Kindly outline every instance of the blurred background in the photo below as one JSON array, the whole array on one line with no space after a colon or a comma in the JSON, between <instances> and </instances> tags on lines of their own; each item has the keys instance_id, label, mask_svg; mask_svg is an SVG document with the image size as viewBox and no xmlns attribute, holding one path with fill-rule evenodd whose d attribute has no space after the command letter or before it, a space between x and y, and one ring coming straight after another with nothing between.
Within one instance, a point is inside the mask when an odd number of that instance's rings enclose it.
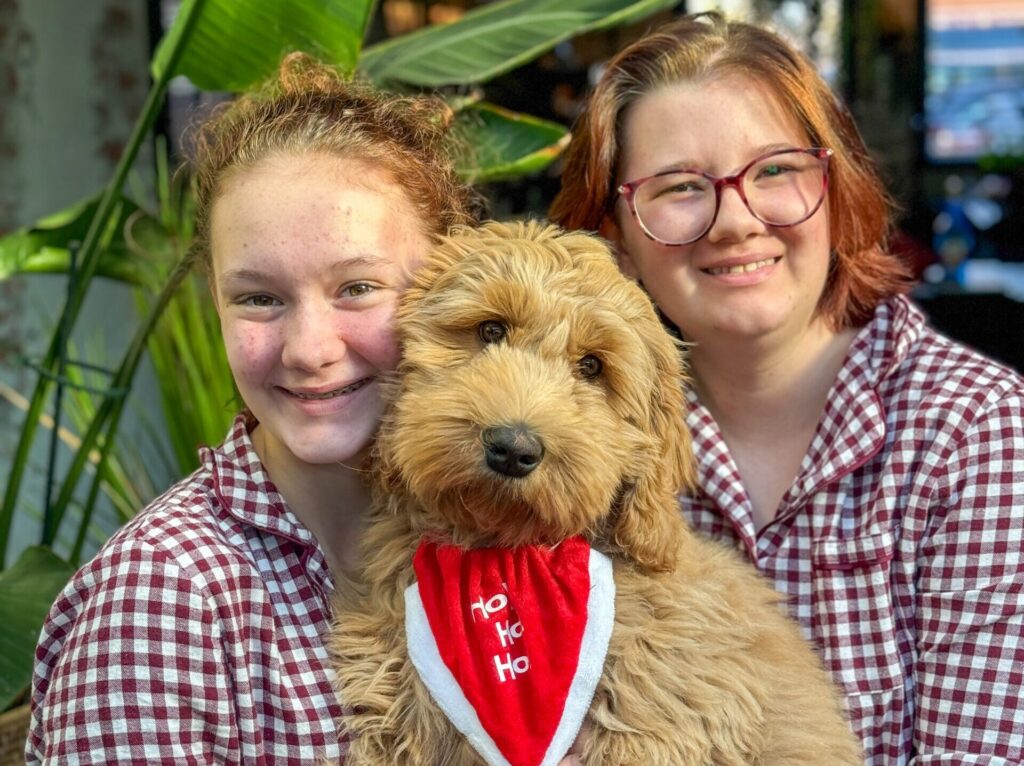
<instances>
[{"instance_id":1,"label":"blurred background","mask_svg":"<svg viewBox=\"0 0 1024 766\"><path fill-rule=\"evenodd\" d=\"M489 102L570 127L589 87L610 55L651 27L678 14L718 8L729 15L770 24L804 49L854 114L901 213L893 245L911 265L920 282L913 295L942 331L1020 370L1024 370L1024 86L1024 0L687 0L640 22L582 34L478 88ZM179 0L0 0L0 235L9 234L97 193L112 175L150 88L148 61L179 9ZM140 485L88 519L86 553L144 501L180 475L194 457L194 442L185 440L179 460L167 454L165 430L193 395L166 392L168 380L183 373L181 363L146 358L139 369L127 415L118 437L126 484ZM37 374L30 364L46 349L66 296L67 280L63 275L0 275L0 477L8 471ZM195 88L184 76L174 79L126 187L126 192L173 188L173 177L153 180L178 163L188 121L230 95ZM89 291L73 340L76 354L101 370L111 367L138 323L139 295L123 282L99 279ZM379 0L369 23L368 42L382 42L429 25L455 21L487 3L480 0ZM558 186L558 161L527 175L483 184L494 217L543 215ZM33 537L48 499L45 439L32 452L14 535ZM87 403L60 434L61 449L71 451L89 418ZM236 405L229 392L211 394L219 418L229 418ZM196 325L185 318L177 333L196 346ZM164 204L163 224L185 220Z\"/></svg>"}]
</instances>

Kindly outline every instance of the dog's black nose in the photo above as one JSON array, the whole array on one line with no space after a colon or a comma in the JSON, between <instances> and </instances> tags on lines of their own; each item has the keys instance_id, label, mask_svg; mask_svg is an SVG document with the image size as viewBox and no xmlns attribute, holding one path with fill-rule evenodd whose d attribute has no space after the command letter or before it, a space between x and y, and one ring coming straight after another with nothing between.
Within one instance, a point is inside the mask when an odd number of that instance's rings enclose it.
<instances>
[{"instance_id":1,"label":"dog's black nose","mask_svg":"<svg viewBox=\"0 0 1024 766\"><path fill-rule=\"evenodd\" d=\"M530 429L521 423L517 425L488 428L483 433L483 440L487 464L491 469L508 477L520 478L529 474L540 464L544 454L543 444L538 436Z\"/></svg>"}]
</instances>

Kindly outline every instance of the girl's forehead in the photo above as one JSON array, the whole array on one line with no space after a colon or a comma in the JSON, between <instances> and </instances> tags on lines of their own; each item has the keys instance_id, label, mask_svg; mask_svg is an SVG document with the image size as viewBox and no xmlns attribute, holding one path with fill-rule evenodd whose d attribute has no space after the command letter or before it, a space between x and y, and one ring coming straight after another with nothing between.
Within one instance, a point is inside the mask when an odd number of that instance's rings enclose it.
<instances>
[{"instance_id":1,"label":"girl's forehead","mask_svg":"<svg viewBox=\"0 0 1024 766\"><path fill-rule=\"evenodd\" d=\"M729 129L737 124L747 127L742 121L752 119L754 125L765 129L782 128L802 132L801 125L783 93L777 91L776 87L757 78L731 72L725 72L708 77L664 83L639 95L627 108L620 123L628 132L645 119L656 118L667 119L685 118L680 121L658 124L661 130L685 134L701 129L707 129L715 136L726 136ZM717 121L722 114L732 115L732 119L724 123Z\"/></svg>"},{"instance_id":2,"label":"girl's forehead","mask_svg":"<svg viewBox=\"0 0 1024 766\"><path fill-rule=\"evenodd\" d=\"M676 165L701 167L712 161L722 163L723 167L706 169L720 174L730 172L750 159L747 155L762 148L780 145L805 145L808 139L798 119L773 90L752 78L729 73L717 77L666 84L639 96L623 114L619 166L628 175L655 173Z\"/></svg>"},{"instance_id":3,"label":"girl's forehead","mask_svg":"<svg viewBox=\"0 0 1024 766\"><path fill-rule=\"evenodd\" d=\"M387 262L402 267L421 258L428 241L421 215L402 189L378 169L350 162L340 164L333 158L311 159L305 156L296 163L290 158L276 158L239 172L222 191L214 205L211 220L211 247L215 272L239 268L241 264L256 264L263 270L280 269L295 272L327 266L337 261L383 264Z\"/></svg>"}]
</instances>

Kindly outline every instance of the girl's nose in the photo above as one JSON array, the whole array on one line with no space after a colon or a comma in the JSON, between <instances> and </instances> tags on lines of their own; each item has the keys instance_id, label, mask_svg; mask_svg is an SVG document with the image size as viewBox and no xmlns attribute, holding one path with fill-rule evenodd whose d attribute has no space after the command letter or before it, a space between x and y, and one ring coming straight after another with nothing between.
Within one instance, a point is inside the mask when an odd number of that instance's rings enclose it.
<instances>
[{"instance_id":1,"label":"girl's nose","mask_svg":"<svg viewBox=\"0 0 1024 766\"><path fill-rule=\"evenodd\" d=\"M765 230L765 224L755 217L746 204L736 186L729 185L722 188L717 215L713 224L706 235L708 240L712 242L727 241L739 241L753 234L760 233Z\"/></svg>"},{"instance_id":2,"label":"girl's nose","mask_svg":"<svg viewBox=\"0 0 1024 766\"><path fill-rule=\"evenodd\" d=\"M327 307L301 307L296 309L289 323L282 353L282 363L287 367L313 372L340 361L345 355L347 346L335 314Z\"/></svg>"}]
</instances>

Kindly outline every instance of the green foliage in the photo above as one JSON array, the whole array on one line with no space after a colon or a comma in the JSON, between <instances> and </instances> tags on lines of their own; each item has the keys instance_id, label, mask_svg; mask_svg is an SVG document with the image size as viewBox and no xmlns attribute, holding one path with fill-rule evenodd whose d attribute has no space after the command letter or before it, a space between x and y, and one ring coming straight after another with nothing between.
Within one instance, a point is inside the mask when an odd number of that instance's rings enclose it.
<instances>
[{"instance_id":1,"label":"green foliage","mask_svg":"<svg viewBox=\"0 0 1024 766\"><path fill-rule=\"evenodd\" d=\"M92 473L99 467L102 493L110 500L121 523L127 522L155 493L156 484L153 476L140 461L132 459L137 452L116 439L106 460L100 467L99 452L93 449L86 470ZM95 418L101 395L95 392L104 390L109 382L108 376L95 370L106 355L99 341L100 348L94 348L84 356L97 361L88 367L73 364L64 371L70 384L64 391L64 407L74 431L62 436L62 440L70 449L80 449L81 442L74 434L86 431ZM73 343L68 349L73 358L81 358ZM69 557L75 565L80 561L76 551Z\"/></svg>"},{"instance_id":2,"label":"green foliage","mask_svg":"<svg viewBox=\"0 0 1024 766\"><path fill-rule=\"evenodd\" d=\"M468 105L460 111L453 127L453 132L462 151L456 155L458 172L471 183L490 182L515 178L542 169L558 156L570 138L562 126L530 116L511 112L490 103Z\"/></svg>"},{"instance_id":3,"label":"green foliage","mask_svg":"<svg viewBox=\"0 0 1024 766\"><path fill-rule=\"evenodd\" d=\"M192 275L184 281L166 309L149 342L149 355L156 371L166 425L166 438L177 475L185 476L198 466L197 448L202 445L216 445L223 439L234 415L241 405L234 386L220 334L219 321L204 280Z\"/></svg>"},{"instance_id":4,"label":"green foliage","mask_svg":"<svg viewBox=\"0 0 1024 766\"><path fill-rule=\"evenodd\" d=\"M153 84L110 181L103 190L79 251L80 263L52 339L40 365L40 373L30 400L8 478L0 513L0 569L5 565L10 533L23 476L29 461L30 452L48 395L56 378L64 351L64 338L69 337L103 255L110 250L118 229L116 215L125 181L133 163L160 110L171 76L192 33L206 0L195 0L177 18L178 43L169 53L166 69ZM104 429L107 436L100 454L101 464L108 452L116 430L124 400L107 398L101 404L75 456L55 503L44 510L42 542L46 546L52 542L86 461ZM155 317L149 316L131 345L113 381L114 388L129 388L148 332L155 323ZM187 270L184 262L163 289L159 303L163 305ZM82 530L88 526L91 504L87 506L82 522ZM94 480L89 496L92 503L98 491L99 482Z\"/></svg>"},{"instance_id":5,"label":"green foliage","mask_svg":"<svg viewBox=\"0 0 1024 766\"><path fill-rule=\"evenodd\" d=\"M503 180L539 170L556 157L568 139L566 127L474 100L455 97L581 33L633 21L676 4L676 0L496 0L468 13L461 19L366 48L362 44L376 4L371 0L183 0L175 22L159 45L150 67L155 81L112 178L99 195L0 239L0 277L67 269L69 244L80 241L75 284L63 309L60 325L71 332L92 279L99 274L137 287L140 325L108 384L112 390L130 389L144 350L148 349L160 382L167 430L162 438L180 475L195 466L195 445L220 441L236 404L215 314L201 276L193 274L190 247L192 214L187 193L169 183L166 165L161 165L155 196L160 200L159 211L151 212L122 194L126 179L160 109L171 77L185 75L204 90L241 91L272 75L284 51L304 50L348 73L353 71L394 88L445 87L456 115L454 135L463 141L457 164L463 177L477 181ZM101 488L126 519L152 490L132 482L116 437L125 398L69 396L81 439L43 523L42 547L27 550L13 567L4 570L9 534L36 429L41 422L62 352L61 335L55 331L29 403L0 508L0 663L0 709L14 701L25 686L34 643L47 606L72 569L50 549L66 518L75 520L73 559L79 556ZM92 475L87 499L69 515L82 473Z\"/></svg>"},{"instance_id":6,"label":"green foliage","mask_svg":"<svg viewBox=\"0 0 1024 766\"><path fill-rule=\"evenodd\" d=\"M978 169L985 173L1008 174L1013 174L1021 171L1024 166L1024 145L1014 150L1007 150L1000 153L988 153L978 158Z\"/></svg>"},{"instance_id":7,"label":"green foliage","mask_svg":"<svg viewBox=\"0 0 1024 766\"><path fill-rule=\"evenodd\" d=\"M192 273L183 281L163 312L149 339L148 352L156 373L165 423L164 438L154 445L158 450L166 444L176 476L188 475L198 466L197 447L220 443L240 405L230 372L220 332L220 324L204 275ZM158 153L158 188L160 201L159 228L142 224L133 240L136 258L171 265L186 260L192 237L193 213L192 198L180 175L173 183L167 171L165 151ZM138 290L136 296L141 316L153 311L153 291Z\"/></svg>"},{"instance_id":8,"label":"green foliage","mask_svg":"<svg viewBox=\"0 0 1024 766\"><path fill-rule=\"evenodd\" d=\"M0 665L0 711L21 699L31 677L33 656L40 629L50 605L73 572L72 567L46 548L35 547L25 550L15 564L0 573Z\"/></svg>"},{"instance_id":9,"label":"green foliage","mask_svg":"<svg viewBox=\"0 0 1024 766\"><path fill-rule=\"evenodd\" d=\"M43 219L30 226L18 230L0 240L0 281L18 273L67 273L69 266L69 243L83 241L99 204L99 197L93 197ZM146 264L130 256L122 238L116 238L101 255L96 274L131 284L141 285L147 283ZM112 225L119 230L123 229L126 221L138 212L138 205L123 196L112 214Z\"/></svg>"},{"instance_id":10,"label":"green foliage","mask_svg":"<svg viewBox=\"0 0 1024 766\"><path fill-rule=\"evenodd\" d=\"M353 70L373 8L372 0L207 0L174 72L185 75L198 87L212 91L241 91L271 76L284 53L294 50L307 51L345 71ZM156 78L168 68L172 54L182 43L182 25L175 24L159 45L151 65ZM196 0L184 0L179 14L183 14L196 4Z\"/></svg>"},{"instance_id":11,"label":"green foliage","mask_svg":"<svg viewBox=\"0 0 1024 766\"><path fill-rule=\"evenodd\" d=\"M512 0L504 2L493 2L469 12L460 20L449 24L430 26L367 48L359 58L359 69L375 81L388 85L399 83L428 87L485 82L528 62L565 40L583 33L631 22L677 4L678 0L642 0L630 2L618 0Z\"/></svg>"}]
</instances>

